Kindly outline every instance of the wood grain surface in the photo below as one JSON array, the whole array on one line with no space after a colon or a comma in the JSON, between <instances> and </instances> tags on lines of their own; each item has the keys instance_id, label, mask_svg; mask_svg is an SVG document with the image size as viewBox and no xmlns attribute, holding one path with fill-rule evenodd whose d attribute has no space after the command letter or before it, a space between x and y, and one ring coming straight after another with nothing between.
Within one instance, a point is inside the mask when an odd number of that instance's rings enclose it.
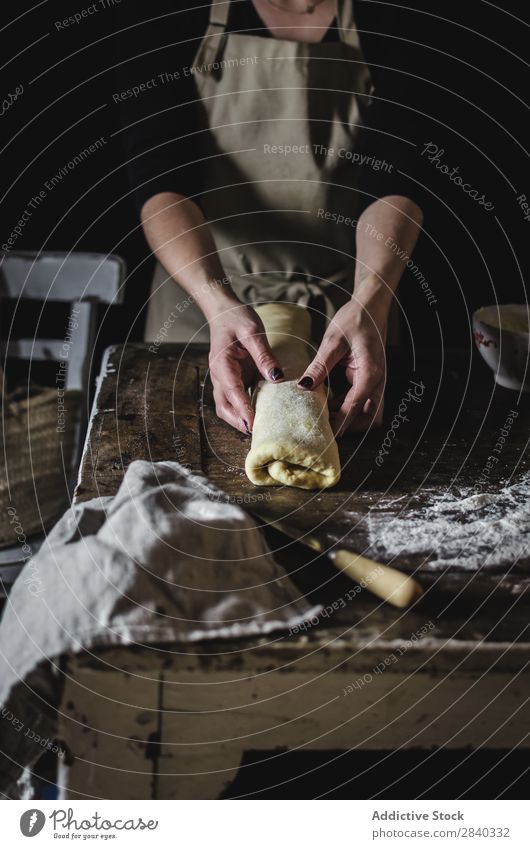
<instances>
[{"instance_id":1,"label":"wood grain surface","mask_svg":"<svg viewBox=\"0 0 530 849\"><path fill-rule=\"evenodd\" d=\"M366 434L349 435L340 441L343 475L338 487L323 492L306 492L288 487L254 487L243 472L250 439L222 422L215 415L207 373L207 354L203 346L161 345L154 354L144 345L131 345L108 352L75 499L83 501L97 494L114 494L128 464L134 459L176 460L197 471L202 471L233 498L273 520L281 519L303 533L317 532L331 544L338 542L360 553L367 544L364 518L371 510L391 518L423 505L434 495L461 491L477 483L511 409L519 412L497 462L480 491L494 491L499 484L522 474L529 466L530 405L528 397L494 386L490 373L480 362L469 374L458 372L459 352L443 364L424 351L415 366L394 354L387 387L385 425ZM376 462L378 452L412 380L424 387L420 402L408 402L406 418L392 434L392 446L380 467ZM407 554L406 546L399 567L414 570L426 559ZM507 567L500 549L487 565L488 571L499 574ZM511 569L527 575L530 556Z\"/></svg>"},{"instance_id":2,"label":"wood grain surface","mask_svg":"<svg viewBox=\"0 0 530 849\"><path fill-rule=\"evenodd\" d=\"M418 352L415 361L398 351L390 351L384 426L365 434L350 434L340 444L344 472L338 487L315 493L284 487L257 488L247 480L243 467L250 440L216 418L208 377L206 346L162 345L153 349L141 344L109 349L104 363L76 493L76 501L115 493L130 462L137 458L155 461L172 459L206 475L246 509L268 520L286 522L301 535L318 532L329 546L338 543L362 554L367 544L366 516L370 510L391 519L423 504L434 495L462 491L476 484L511 409L518 412L498 461L482 489L493 491L503 482L516 479L528 469L529 397L494 386L491 374L478 357L469 368L469 357L462 351ZM422 600L418 617L415 610L399 616L402 634L416 620L425 621L426 610L444 611L447 637L458 624L466 640L472 634L489 634L489 639L523 639L527 621L526 601L530 575L528 558L512 563L503 560L502 550L497 550L485 568L469 572L453 568L439 573L431 568L428 557L408 554L406 544L398 561L391 564L415 573L426 589L433 589ZM262 525L275 555L310 599L322 603L340 596L349 581L335 574L328 561L266 527L266 520ZM419 404L409 404L408 420L397 429L392 447L381 468L374 459L412 379L425 387ZM362 593L363 602L333 616L333 623L363 621L365 603L371 605L368 593ZM393 618L385 604L371 609L370 632L377 632ZM509 616L500 615L501 609L511 610ZM472 620L463 614L475 611Z\"/></svg>"},{"instance_id":3,"label":"wood grain surface","mask_svg":"<svg viewBox=\"0 0 530 849\"><path fill-rule=\"evenodd\" d=\"M68 755L60 765L60 798L215 798L227 791L246 749L270 750L281 760L282 752L301 748L489 747L499 749L530 745L526 718L530 684L527 672L530 661L528 586L529 562L506 563L499 552L486 569L437 571L404 548L399 566L416 574L426 590L421 600L405 611L380 602L335 571L328 560L262 523L269 545L302 593L324 608L318 618L291 632L247 640L185 645L125 646L82 652L67 659L67 680L59 714L59 737ZM345 474L335 490L313 493L285 488L254 488L242 471L249 440L217 419L212 402L205 348L129 346L109 350L102 372L76 494L77 501L115 493L131 460L175 460L207 476L247 509L272 521L287 520L301 535L317 530L330 545L338 541L362 553L367 543L366 516L371 509L391 519L448 491L458 494L475 485L514 404L518 414L485 488L494 492L499 485L522 474L528 467L529 399L497 388L480 360L468 371L465 352L444 352L443 358L423 351L411 362L400 352L390 351L385 423L378 431L346 437L340 445ZM412 378L425 386L421 401L412 408L381 468L374 460Z\"/></svg>"}]
</instances>

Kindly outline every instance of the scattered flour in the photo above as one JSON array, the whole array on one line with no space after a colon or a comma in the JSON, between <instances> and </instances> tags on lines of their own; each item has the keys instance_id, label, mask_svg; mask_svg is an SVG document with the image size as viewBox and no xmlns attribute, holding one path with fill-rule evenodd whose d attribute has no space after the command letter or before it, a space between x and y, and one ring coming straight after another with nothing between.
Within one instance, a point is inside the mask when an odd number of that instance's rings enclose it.
<instances>
[{"instance_id":1,"label":"scattered flour","mask_svg":"<svg viewBox=\"0 0 530 849\"><path fill-rule=\"evenodd\" d=\"M374 559L382 558L388 561L403 554L425 557L430 568L441 569L451 566L472 570L502 566L507 568L524 559L530 567L530 473L526 473L518 481L493 492L477 493L472 489L461 491L460 495L432 496L429 504L421 508L405 509L398 517L380 508L373 508L366 517L370 550Z\"/></svg>"}]
</instances>

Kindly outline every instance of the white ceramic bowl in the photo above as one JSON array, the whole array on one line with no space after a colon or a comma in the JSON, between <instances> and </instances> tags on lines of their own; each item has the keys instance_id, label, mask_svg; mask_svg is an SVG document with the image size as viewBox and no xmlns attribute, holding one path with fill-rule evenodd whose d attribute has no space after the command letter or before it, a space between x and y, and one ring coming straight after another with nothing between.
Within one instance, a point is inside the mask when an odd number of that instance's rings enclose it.
<instances>
[{"instance_id":1,"label":"white ceramic bowl","mask_svg":"<svg viewBox=\"0 0 530 849\"><path fill-rule=\"evenodd\" d=\"M496 383L508 389L530 391L530 305L507 304L482 307L473 313L473 332L477 347L483 358L493 371Z\"/></svg>"}]
</instances>

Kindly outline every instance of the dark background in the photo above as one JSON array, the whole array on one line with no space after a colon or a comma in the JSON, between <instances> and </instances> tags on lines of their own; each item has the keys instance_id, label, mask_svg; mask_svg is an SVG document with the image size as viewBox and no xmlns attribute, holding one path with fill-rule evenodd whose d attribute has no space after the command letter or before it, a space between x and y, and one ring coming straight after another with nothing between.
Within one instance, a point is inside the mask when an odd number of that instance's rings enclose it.
<instances>
[{"instance_id":1,"label":"dark background","mask_svg":"<svg viewBox=\"0 0 530 849\"><path fill-rule=\"evenodd\" d=\"M459 166L460 174L495 204L488 213L432 167L422 169L420 178L426 182L425 229L414 257L437 297L437 309L431 308L414 280L404 275L401 298L417 344L463 346L470 353L470 312L482 304L525 301L526 248L530 235L530 221L525 222L516 198L519 193L530 193L525 143L528 130L528 68L526 64L529 24L519 19L523 4L505 3L502 9L478 0L457 3L377 4L381 38L388 28L388 9L393 5L394 19L389 46L389 60L410 100L424 116L425 139L444 149L443 162ZM134 324L147 294L152 265L130 194L119 127L118 107L111 100L116 89L115 69L121 57L119 32L125 19L125 0L59 32L53 23L90 4L81 2L45 2L29 11L30 4L4 4L2 12L2 56L5 63L0 92L2 99L22 83L25 92L0 120L2 144L2 191L0 243L4 242L30 199L56 171L81 150L101 136L107 140L105 146L64 178L33 214L14 250L50 249L117 252L125 258L129 270L126 306L114 309L102 327L100 345L142 335L141 319ZM26 334L33 331L34 315L28 310L17 314ZM157 2L145 3L145 14L157 15ZM171 36L172 19L166 29Z\"/></svg>"}]
</instances>

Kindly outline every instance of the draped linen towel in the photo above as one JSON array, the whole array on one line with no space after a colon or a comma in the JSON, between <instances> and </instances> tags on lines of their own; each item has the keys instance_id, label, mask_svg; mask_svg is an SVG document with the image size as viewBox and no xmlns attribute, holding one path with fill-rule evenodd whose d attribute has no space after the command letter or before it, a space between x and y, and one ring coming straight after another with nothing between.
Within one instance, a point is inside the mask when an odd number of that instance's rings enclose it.
<instances>
[{"instance_id":1,"label":"draped linen towel","mask_svg":"<svg viewBox=\"0 0 530 849\"><path fill-rule=\"evenodd\" d=\"M192 473L178 463L134 461L129 467L117 494L74 505L54 527L38 554L25 565L9 596L0 626L0 708L4 711L0 725L0 751L4 755L0 769L0 789L9 794L23 767L40 751L4 717L13 714L42 736L54 737L54 705L58 700L58 657L63 654L112 645L148 645L166 642L188 644L219 638L253 637L292 627L319 613L320 607L311 607L273 557L251 517L204 477Z\"/></svg>"}]
</instances>

